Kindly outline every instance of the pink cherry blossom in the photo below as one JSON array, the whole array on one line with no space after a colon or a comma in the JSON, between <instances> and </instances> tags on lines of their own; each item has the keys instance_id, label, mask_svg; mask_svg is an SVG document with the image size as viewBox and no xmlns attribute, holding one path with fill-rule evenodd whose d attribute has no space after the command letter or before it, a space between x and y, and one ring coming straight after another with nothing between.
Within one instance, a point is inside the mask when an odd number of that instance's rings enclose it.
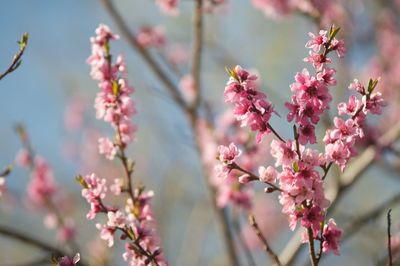
<instances>
[{"instance_id":1,"label":"pink cherry blossom","mask_svg":"<svg viewBox=\"0 0 400 266\"><path fill-rule=\"evenodd\" d=\"M258 144L261 142L263 136L271 132L269 123L272 113L276 113L271 103L267 99L266 95L258 90L258 85L256 82L257 76L238 66L231 70L231 76L225 88L224 95L225 102L230 102L234 104L235 108L234 113L237 120L241 122L241 126L249 126L252 130L257 132L256 140Z\"/></svg>"},{"instance_id":2,"label":"pink cherry blossom","mask_svg":"<svg viewBox=\"0 0 400 266\"><path fill-rule=\"evenodd\" d=\"M237 148L237 147L234 143L230 143L229 146L226 146L220 145L218 148L219 157L217 158L225 165L229 165L233 163L237 157L239 157L241 153L241 150Z\"/></svg>"},{"instance_id":3,"label":"pink cherry blossom","mask_svg":"<svg viewBox=\"0 0 400 266\"><path fill-rule=\"evenodd\" d=\"M315 35L311 32L309 32L309 36L311 37L311 40L308 41L305 46L306 48L310 48L311 49L315 52L319 52L323 44L324 45L328 40L327 36L327 31L321 29L318 35Z\"/></svg>"},{"instance_id":4,"label":"pink cherry blossom","mask_svg":"<svg viewBox=\"0 0 400 266\"><path fill-rule=\"evenodd\" d=\"M117 149L113 142L107 138L100 138L98 139L99 147L99 152L100 154L104 154L107 159L112 160L113 160L117 152Z\"/></svg>"},{"instance_id":5,"label":"pink cherry blossom","mask_svg":"<svg viewBox=\"0 0 400 266\"><path fill-rule=\"evenodd\" d=\"M5 181L6 181L4 177L0 177L0 198L6 191L6 185Z\"/></svg>"},{"instance_id":6,"label":"pink cherry blossom","mask_svg":"<svg viewBox=\"0 0 400 266\"><path fill-rule=\"evenodd\" d=\"M342 230L338 228L334 220L330 219L327 224L325 224L322 235L323 239L323 252L326 253L330 252L334 252L335 255L339 255L339 242L342 235Z\"/></svg>"},{"instance_id":7,"label":"pink cherry blossom","mask_svg":"<svg viewBox=\"0 0 400 266\"><path fill-rule=\"evenodd\" d=\"M156 3L164 14L171 16L177 16L179 13L178 6L179 0L156 0Z\"/></svg>"},{"instance_id":8,"label":"pink cherry blossom","mask_svg":"<svg viewBox=\"0 0 400 266\"><path fill-rule=\"evenodd\" d=\"M258 170L259 176L261 181L264 182L275 183L278 173L275 168L274 168L270 166L269 165L266 169L264 166L260 166Z\"/></svg>"},{"instance_id":9,"label":"pink cherry blossom","mask_svg":"<svg viewBox=\"0 0 400 266\"><path fill-rule=\"evenodd\" d=\"M165 44L166 42L165 31L163 27L159 26L154 27L144 26L145 27L141 27L135 38L140 45L144 47L151 47L162 48Z\"/></svg>"},{"instance_id":10,"label":"pink cherry blossom","mask_svg":"<svg viewBox=\"0 0 400 266\"><path fill-rule=\"evenodd\" d=\"M57 266L72 266L77 265L80 260L80 255L78 252L72 259L67 256L63 256L59 262L58 262Z\"/></svg>"}]
</instances>

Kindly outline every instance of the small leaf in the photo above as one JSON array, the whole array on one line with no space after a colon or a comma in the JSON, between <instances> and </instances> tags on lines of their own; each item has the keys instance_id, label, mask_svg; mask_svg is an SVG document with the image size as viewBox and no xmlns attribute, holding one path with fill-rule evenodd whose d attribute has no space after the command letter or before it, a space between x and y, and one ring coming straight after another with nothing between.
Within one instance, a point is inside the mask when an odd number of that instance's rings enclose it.
<instances>
[{"instance_id":1,"label":"small leaf","mask_svg":"<svg viewBox=\"0 0 400 266\"><path fill-rule=\"evenodd\" d=\"M299 170L299 166L297 162L295 162L297 161L293 162L292 167L295 173L296 171L296 174Z\"/></svg>"},{"instance_id":2,"label":"small leaf","mask_svg":"<svg viewBox=\"0 0 400 266\"><path fill-rule=\"evenodd\" d=\"M89 187L82 175L79 175L75 177L76 180L83 188L88 189Z\"/></svg>"},{"instance_id":3,"label":"small leaf","mask_svg":"<svg viewBox=\"0 0 400 266\"><path fill-rule=\"evenodd\" d=\"M334 37L335 39L335 37L340 30L340 27L335 28L337 27L334 25L332 25L329 32L329 38L331 41Z\"/></svg>"},{"instance_id":4,"label":"small leaf","mask_svg":"<svg viewBox=\"0 0 400 266\"><path fill-rule=\"evenodd\" d=\"M0 171L0 177L4 177L8 176L11 172L13 167L12 165L8 165L1 173Z\"/></svg>"},{"instance_id":5,"label":"small leaf","mask_svg":"<svg viewBox=\"0 0 400 266\"><path fill-rule=\"evenodd\" d=\"M371 94L377 85L378 83L378 79L375 80L371 79L369 80L368 89L368 94Z\"/></svg>"},{"instance_id":6,"label":"small leaf","mask_svg":"<svg viewBox=\"0 0 400 266\"><path fill-rule=\"evenodd\" d=\"M112 83L112 90L114 95L117 96L119 95L119 83L118 85L117 81L113 80Z\"/></svg>"}]
</instances>

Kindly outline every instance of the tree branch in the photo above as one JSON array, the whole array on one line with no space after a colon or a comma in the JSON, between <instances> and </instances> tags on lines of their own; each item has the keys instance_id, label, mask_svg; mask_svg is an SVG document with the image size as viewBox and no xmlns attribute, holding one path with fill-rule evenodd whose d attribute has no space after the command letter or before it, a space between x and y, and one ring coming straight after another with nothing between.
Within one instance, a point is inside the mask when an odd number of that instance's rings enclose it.
<instances>
[{"instance_id":1,"label":"tree branch","mask_svg":"<svg viewBox=\"0 0 400 266\"><path fill-rule=\"evenodd\" d=\"M18 40L20 47L19 51L15 54L11 63L4 73L0 74L0 80L1 80L6 76L17 69L21 64L22 60L22 56L25 50L26 46L28 42L28 33L24 33L19 42Z\"/></svg>"},{"instance_id":2,"label":"tree branch","mask_svg":"<svg viewBox=\"0 0 400 266\"><path fill-rule=\"evenodd\" d=\"M263 244L263 247L267 254L271 259L274 263L276 265L280 266L282 265L278 257L274 251L273 253L273 251L269 245L269 244L259 228L254 216L255 215L250 215L249 218L249 222L250 224L253 228L257 235L259 239Z\"/></svg>"}]
</instances>

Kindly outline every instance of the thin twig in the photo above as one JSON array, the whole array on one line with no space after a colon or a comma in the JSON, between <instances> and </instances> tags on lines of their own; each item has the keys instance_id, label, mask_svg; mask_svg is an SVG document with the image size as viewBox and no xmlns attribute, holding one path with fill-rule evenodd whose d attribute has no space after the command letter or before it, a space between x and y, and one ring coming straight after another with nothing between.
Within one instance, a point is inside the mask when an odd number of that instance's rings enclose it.
<instances>
[{"instance_id":1,"label":"thin twig","mask_svg":"<svg viewBox=\"0 0 400 266\"><path fill-rule=\"evenodd\" d=\"M391 213L392 209L389 209L388 213L387 214L387 229L388 247L388 252L389 262L389 266L392 266L393 264L392 254L391 245Z\"/></svg>"},{"instance_id":2,"label":"thin twig","mask_svg":"<svg viewBox=\"0 0 400 266\"><path fill-rule=\"evenodd\" d=\"M260 177L241 167L236 163L233 163L230 165L231 169L235 169L249 175L251 179L255 181L256 180L260 180ZM280 188L272 183L271 183L267 181L264 181L262 182L270 186L270 187L273 191L277 190L275 191L286 192Z\"/></svg>"},{"instance_id":3,"label":"thin twig","mask_svg":"<svg viewBox=\"0 0 400 266\"><path fill-rule=\"evenodd\" d=\"M194 88L196 96L193 105L193 109L197 110L200 104L201 100L201 86L200 81L201 65L201 61L203 42L203 0L196 0L195 5L195 9L193 23L193 27L194 37L192 53L192 65L191 74L194 81Z\"/></svg>"},{"instance_id":4,"label":"thin twig","mask_svg":"<svg viewBox=\"0 0 400 266\"><path fill-rule=\"evenodd\" d=\"M253 228L259 239L263 244L263 247L269 257L271 258L275 265L281 266L282 265L277 255L276 254L271 248L269 244L259 228L254 216L255 215L249 215L249 222L250 224Z\"/></svg>"},{"instance_id":5,"label":"thin twig","mask_svg":"<svg viewBox=\"0 0 400 266\"><path fill-rule=\"evenodd\" d=\"M307 227L307 232L309 240L309 253L311 264L312 266L316 266L318 265L318 261L316 256L315 251L314 241L313 232L310 226L308 229Z\"/></svg>"},{"instance_id":6,"label":"thin twig","mask_svg":"<svg viewBox=\"0 0 400 266\"><path fill-rule=\"evenodd\" d=\"M26 48L26 46L28 42L28 37L29 37L28 33L24 33L19 42L18 40L20 47L19 51L15 54L11 63L4 73L0 74L0 80L1 80L7 75L14 71L21 65L22 59L21 59L24 52Z\"/></svg>"},{"instance_id":7,"label":"thin twig","mask_svg":"<svg viewBox=\"0 0 400 266\"><path fill-rule=\"evenodd\" d=\"M5 264L0 264L0 266L39 266L48 265L50 264L50 260L48 256L46 256L44 257L32 260L28 262L21 262Z\"/></svg>"},{"instance_id":8,"label":"thin twig","mask_svg":"<svg viewBox=\"0 0 400 266\"><path fill-rule=\"evenodd\" d=\"M233 216L232 218L232 222L233 228L239 241L239 243L242 249L243 250L249 266L256 266L256 264L251 252L251 251L246 242L246 240L241 233L241 229L239 213L238 214L237 208L234 208Z\"/></svg>"},{"instance_id":9,"label":"thin twig","mask_svg":"<svg viewBox=\"0 0 400 266\"><path fill-rule=\"evenodd\" d=\"M342 238L342 242L346 241L356 233L364 227L362 226L368 223L366 222L376 219L393 204L400 201L400 194L398 194L367 213L354 220L348 225L344 228L344 234Z\"/></svg>"},{"instance_id":10,"label":"thin twig","mask_svg":"<svg viewBox=\"0 0 400 266\"><path fill-rule=\"evenodd\" d=\"M34 246L38 248L48 252L54 255L61 256L68 254L66 251L56 248L55 245L47 244L47 243L43 241L27 235L26 233L19 232L12 228L1 225L0 228L0 235L2 235L10 238L15 239L29 245Z\"/></svg>"}]
</instances>

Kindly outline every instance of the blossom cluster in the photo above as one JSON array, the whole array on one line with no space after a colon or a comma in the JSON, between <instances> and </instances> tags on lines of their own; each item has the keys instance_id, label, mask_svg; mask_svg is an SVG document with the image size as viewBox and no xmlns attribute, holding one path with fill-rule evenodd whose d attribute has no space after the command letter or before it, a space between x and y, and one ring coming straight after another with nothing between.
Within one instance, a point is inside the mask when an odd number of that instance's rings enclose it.
<instances>
[{"instance_id":1,"label":"blossom cluster","mask_svg":"<svg viewBox=\"0 0 400 266\"><path fill-rule=\"evenodd\" d=\"M124 260L131 266L141 266L153 264L162 266L167 264L164 259L159 239L156 233L156 226L150 201L153 196L153 191L145 192L143 187L133 188L131 177L133 170L133 162L125 156L126 146L133 140L133 126L130 120L132 115L135 111L130 95L133 89L128 86L127 80L123 77L126 69L123 58L119 56L116 63L112 63L109 41L117 38L106 25L100 25L96 32L96 37L91 38L92 48L92 54L87 61L92 67L91 76L98 81L101 92L97 94L95 106L98 118L110 123L116 132L115 141L105 138L99 138L99 153L105 155L107 159L113 160L116 154L122 163L127 180L127 185L119 178L115 179L113 184L108 187L106 179L100 179L95 173L85 176L78 176L77 179L83 188L82 195L91 206L86 219L93 220L99 212L107 214L108 220L105 224L99 223L95 225L100 231L100 237L108 242L109 247L113 246L115 233L120 231L122 240L128 240L125 244ZM124 193L128 196L123 211L120 207L109 206L104 203L107 195L107 191L111 191L117 197Z\"/></svg>"},{"instance_id":2,"label":"blossom cluster","mask_svg":"<svg viewBox=\"0 0 400 266\"><path fill-rule=\"evenodd\" d=\"M334 37L337 33L338 29L332 27L329 32L321 30L318 35L309 34L312 39L306 43L306 47L311 49L309 57L305 58L304 61L311 63L315 69L316 74L312 76L306 68L301 73L297 73L295 77L296 82L291 85L290 87L293 94L291 102L286 102L285 105L289 111L287 118L290 123L293 119L298 126L299 143L304 145L308 143L312 144L316 143L315 126L320 120L321 116L329 107L332 97L328 90L329 86L336 86L336 81L333 76L337 70L325 66L332 61L328 56L329 52L336 51L339 57L343 57L345 50L343 44L343 40L338 40Z\"/></svg>"},{"instance_id":3,"label":"blossom cluster","mask_svg":"<svg viewBox=\"0 0 400 266\"><path fill-rule=\"evenodd\" d=\"M294 230L298 222L306 231L302 238L304 242L319 240L322 252L333 252L339 255L339 241L343 231L337 227L333 219L326 220L327 210L330 204L325 195L323 183L333 162L343 170L351 157L355 155L354 144L356 140L363 137L362 126L367 113L380 114L382 108L385 104L380 93L374 91L378 80L370 80L367 89L356 80L349 86L349 90L354 90L361 95L361 100L354 96L350 96L349 101L338 105L339 115L347 115L351 117L346 120L338 117L334 117L334 128L327 130L323 139L325 146L325 153L303 146L308 143L312 144L316 143L315 127L324 111L328 109L332 98L328 91L328 87L337 84L333 76L336 69L325 67L332 60L326 55L335 50L340 58L345 53L344 42L335 38L339 28L331 27L330 31L320 31L318 35L310 34L311 40L307 42L306 47L311 49L310 54L305 60L313 65L316 74L312 75L306 70L296 74L296 82L289 87L294 94L291 103L285 103L289 110L287 118L288 122L295 122L293 140L285 140L277 134L268 122L273 109L271 104L266 102L266 96L255 90L251 83L257 78L239 66L229 72L231 76L224 93L225 101L235 103L234 116L244 125L250 125L251 129L260 129L258 121L264 119L263 123L279 138L271 142L270 151L271 155L275 160L275 167L270 166L266 167L260 165L257 176L238 163L243 152L233 142L226 146L222 145L218 147L218 159L221 163L215 167L219 172L221 177L225 178L234 171L242 173L238 178L239 182L246 183L257 180L267 184L266 192L270 193L276 191L280 191L279 200L282 206L282 212L287 215L290 229ZM269 106L269 115L263 116L260 107ZM258 117L250 120L249 117Z\"/></svg>"},{"instance_id":4,"label":"blossom cluster","mask_svg":"<svg viewBox=\"0 0 400 266\"><path fill-rule=\"evenodd\" d=\"M142 26L136 36L136 41L143 47L150 47L161 48L165 45L166 41L165 32L164 28L160 26L153 27L149 26Z\"/></svg>"},{"instance_id":5,"label":"blossom cluster","mask_svg":"<svg viewBox=\"0 0 400 266\"><path fill-rule=\"evenodd\" d=\"M61 189L57 186L52 169L44 158L38 155L34 156L32 152L27 148L23 148L18 153L15 160L18 165L29 170L30 172L30 180L27 187L27 196L30 202L31 202L37 207L46 210L46 215L44 219L44 223L47 228L52 229L57 228L57 237L61 242L66 243L72 240L76 234L76 229L73 219L68 217L63 218L59 215L57 210L61 204L57 202L56 196L61 195Z\"/></svg>"},{"instance_id":6,"label":"blossom cluster","mask_svg":"<svg viewBox=\"0 0 400 266\"><path fill-rule=\"evenodd\" d=\"M87 215L88 220L94 219L98 213L105 213L108 219L105 224L98 223L96 226L100 231L100 237L107 242L109 247L114 246L114 237L117 232L121 232L121 239L129 239L130 241L125 244L125 252L122 257L131 265L147 265L154 260L152 258L157 261L158 265L167 265L164 260L163 255L158 238L155 231L155 222L150 201L154 193L151 191L145 192L143 188L135 189L133 198L127 198L124 210L116 207L107 206L104 202L108 188L116 195L120 195L122 187L116 188L114 184L108 187L105 179L101 179L93 173L84 177L80 176L77 178L83 188L82 195L90 205L90 209Z\"/></svg>"},{"instance_id":7,"label":"blossom cluster","mask_svg":"<svg viewBox=\"0 0 400 266\"><path fill-rule=\"evenodd\" d=\"M279 19L285 16L291 15L296 12L310 17L315 20L319 21L323 24L329 24L340 19L343 24L346 19L345 12L339 1L335 0L252 0L251 2L253 6L257 9L261 10L265 15L274 19Z\"/></svg>"},{"instance_id":8,"label":"blossom cluster","mask_svg":"<svg viewBox=\"0 0 400 266\"><path fill-rule=\"evenodd\" d=\"M95 101L96 115L97 119L102 119L111 124L118 134L115 143L108 138L99 138L99 153L104 154L107 159L112 160L115 156L118 150L117 146L125 146L134 139L135 126L131 123L131 117L136 111L134 104L130 97L131 93L133 92L133 88L129 86L126 76L126 68L124 59L121 54L117 58L115 63L112 62L112 57L110 53L110 46L109 41L118 39L119 37L111 32L108 26L101 24L96 30L96 37L91 37L92 49L92 53L87 61L91 68L91 75L93 79L99 81L98 85L101 90L97 95Z\"/></svg>"},{"instance_id":9,"label":"blossom cluster","mask_svg":"<svg viewBox=\"0 0 400 266\"><path fill-rule=\"evenodd\" d=\"M267 99L266 95L259 90L256 82L257 76L248 72L248 71L237 65L233 70L228 69L230 76L224 91L224 98L225 102L229 102L234 104L234 114L237 120L241 122L241 126L249 126L252 131L256 131L257 133L256 139L259 144L261 141L263 136L271 132L269 121L273 113L276 113L271 103Z\"/></svg>"},{"instance_id":10,"label":"blossom cluster","mask_svg":"<svg viewBox=\"0 0 400 266\"><path fill-rule=\"evenodd\" d=\"M341 116L347 115L350 118L345 119L338 117L334 117L334 128L327 130L323 140L325 144L325 152L327 162L334 162L341 168L342 172L350 158L355 156L356 154L354 147L355 142L364 136L362 127L368 113L378 115L382 113L382 107L386 106L386 102L384 101L380 92L373 92L379 80L370 80L367 90L356 78L353 83L350 84L349 89L357 92L361 95L361 99L359 99L355 96L351 95L347 103L343 102L338 104L338 111Z\"/></svg>"}]
</instances>

